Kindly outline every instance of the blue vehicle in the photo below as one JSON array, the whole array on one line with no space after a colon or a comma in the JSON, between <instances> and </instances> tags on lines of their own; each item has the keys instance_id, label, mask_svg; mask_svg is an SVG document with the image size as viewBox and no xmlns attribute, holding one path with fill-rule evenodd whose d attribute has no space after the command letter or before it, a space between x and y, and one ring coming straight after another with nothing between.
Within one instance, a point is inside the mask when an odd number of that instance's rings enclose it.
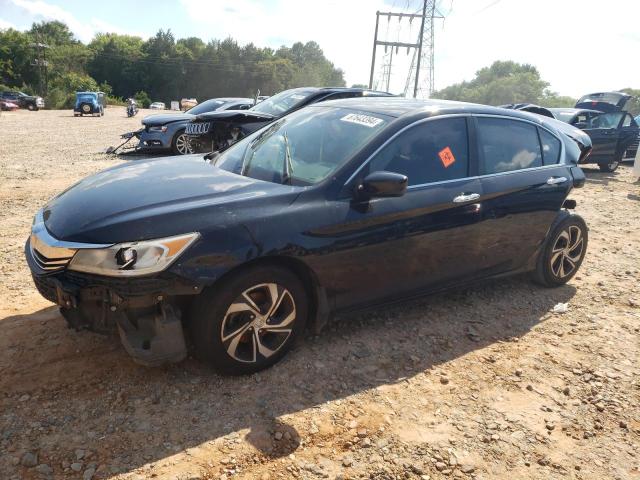
<instances>
[{"instance_id":1,"label":"blue vehicle","mask_svg":"<svg viewBox=\"0 0 640 480\"><path fill-rule=\"evenodd\" d=\"M74 116L90 115L95 116L95 115L102 116L104 115L104 108L106 108L105 95L103 92L76 92L76 99L74 107Z\"/></svg>"},{"instance_id":2,"label":"blue vehicle","mask_svg":"<svg viewBox=\"0 0 640 480\"><path fill-rule=\"evenodd\" d=\"M71 326L101 331L118 330L127 351L141 364L152 365L185 359L189 343L196 355L225 373L244 374L264 369L282 358L308 325L318 331L331 315L518 272L531 272L536 281L551 288L563 285L578 272L587 248L588 227L580 217L567 211L576 205L567 196L586 181L579 164L592 147L588 134L563 122L523 112L455 102L413 100L385 97L348 99L316 103L273 121L207 161L199 154L122 164L87 178L49 201L36 215L25 251L36 286L44 297L57 304Z\"/></svg>"},{"instance_id":3,"label":"blue vehicle","mask_svg":"<svg viewBox=\"0 0 640 480\"><path fill-rule=\"evenodd\" d=\"M185 112L172 112L147 116L142 121L143 129L136 134L139 139L138 150L161 152L171 151L176 155L184 155L192 152L185 132L186 125L198 115L207 112L231 110L247 110L254 104L254 100L249 98L214 98L199 104Z\"/></svg>"},{"instance_id":4,"label":"blue vehicle","mask_svg":"<svg viewBox=\"0 0 640 480\"><path fill-rule=\"evenodd\" d=\"M590 156L586 159L584 163L596 163L602 172L612 172L616 170L621 162L626 159L634 158L638 148L638 141L640 134L639 123L623 108L632 97L626 93L618 92L601 92L587 95L578 100L575 108L555 108L549 109L556 118L585 131L591 139L593 144L593 150Z\"/></svg>"}]
</instances>

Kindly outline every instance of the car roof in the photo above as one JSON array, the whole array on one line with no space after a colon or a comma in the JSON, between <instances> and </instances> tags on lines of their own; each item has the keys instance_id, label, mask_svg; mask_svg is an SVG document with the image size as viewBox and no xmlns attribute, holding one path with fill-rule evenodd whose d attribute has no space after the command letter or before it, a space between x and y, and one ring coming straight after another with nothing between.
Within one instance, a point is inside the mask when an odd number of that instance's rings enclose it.
<instances>
[{"instance_id":1,"label":"car roof","mask_svg":"<svg viewBox=\"0 0 640 480\"><path fill-rule=\"evenodd\" d=\"M582 112L590 112L600 114L604 112L600 111L591 109L584 109L568 107L569 108L555 107L553 108L549 108L550 111L555 112L560 112L571 113L576 114Z\"/></svg>"},{"instance_id":2,"label":"car roof","mask_svg":"<svg viewBox=\"0 0 640 480\"><path fill-rule=\"evenodd\" d=\"M473 113L480 114L485 113L531 119L531 113L497 107L456 101L433 99L410 99L399 97L374 97L372 98L359 98L328 101L313 105L313 107L332 106L352 109L381 114L393 117L399 117L412 114L418 114L422 113L426 116L442 113Z\"/></svg>"},{"instance_id":3,"label":"car roof","mask_svg":"<svg viewBox=\"0 0 640 480\"><path fill-rule=\"evenodd\" d=\"M384 96L395 96L388 92L378 91L366 88L354 87L299 87L286 90L285 91L289 92L302 91L310 93L320 93L324 94L329 93L337 93L346 92L358 93L362 92L366 94Z\"/></svg>"},{"instance_id":4,"label":"car roof","mask_svg":"<svg viewBox=\"0 0 640 480\"><path fill-rule=\"evenodd\" d=\"M213 98L209 100L213 100L222 101L226 103L235 102L247 102L251 103L255 100L249 98L233 97L223 97L219 98Z\"/></svg>"}]
</instances>

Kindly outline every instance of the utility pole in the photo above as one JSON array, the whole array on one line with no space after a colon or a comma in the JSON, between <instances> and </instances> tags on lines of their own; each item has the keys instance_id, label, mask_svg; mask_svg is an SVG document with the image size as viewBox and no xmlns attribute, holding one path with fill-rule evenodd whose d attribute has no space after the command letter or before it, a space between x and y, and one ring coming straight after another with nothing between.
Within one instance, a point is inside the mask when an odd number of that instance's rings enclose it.
<instances>
[{"instance_id":1,"label":"utility pole","mask_svg":"<svg viewBox=\"0 0 640 480\"><path fill-rule=\"evenodd\" d=\"M408 53L414 49L414 54L406 84L405 95L413 82L413 98L417 97L420 90L420 81L421 73L427 74L428 80L427 93L432 94L434 87L434 20L444 18L436 9L437 0L423 0L422 13L416 13L412 14L396 12L376 12L376 21L369 87L373 88L376 59L377 46L392 47L391 59L393 54L393 49L406 48ZM406 19L411 23L415 19L420 19L420 32L416 43L400 42L392 42L384 40L379 40L379 24L381 16L386 16L390 22L391 17L399 17L399 23ZM386 71L387 83L387 91L390 82L391 70L391 60ZM428 70L426 73L421 70Z\"/></svg>"},{"instance_id":2,"label":"utility pole","mask_svg":"<svg viewBox=\"0 0 640 480\"><path fill-rule=\"evenodd\" d=\"M46 59L46 49L50 48L48 44L42 42L39 34L37 34L35 43L30 44L31 47L36 49L36 53L37 57L31 63L32 66L38 67L39 71L39 93L42 97L46 98L48 91L48 62Z\"/></svg>"}]
</instances>

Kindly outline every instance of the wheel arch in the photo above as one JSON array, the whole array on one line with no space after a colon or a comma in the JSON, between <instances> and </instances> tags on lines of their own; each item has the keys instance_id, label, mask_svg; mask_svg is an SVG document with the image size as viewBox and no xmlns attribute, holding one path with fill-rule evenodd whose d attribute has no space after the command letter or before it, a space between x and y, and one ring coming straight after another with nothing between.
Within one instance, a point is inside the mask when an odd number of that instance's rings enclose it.
<instances>
[{"instance_id":1,"label":"wheel arch","mask_svg":"<svg viewBox=\"0 0 640 480\"><path fill-rule=\"evenodd\" d=\"M525 271L530 271L535 269L537 264L538 259L540 255L543 251L549 239L550 233L554 231L557 225L573 214L564 209L560 209L558 213L545 234L544 240L538 246L533 254L527 261Z\"/></svg>"},{"instance_id":2,"label":"wheel arch","mask_svg":"<svg viewBox=\"0 0 640 480\"><path fill-rule=\"evenodd\" d=\"M216 285L224 283L225 279L232 275L237 275L246 270L257 267L278 267L287 269L296 275L303 286L308 296L309 302L309 315L307 327L311 329L314 333L319 333L323 326L328 322L330 310L326 290L321 284L316 274L310 266L301 260L293 257L281 255L275 256L268 256L256 258L231 268L218 278L211 286L215 288Z\"/></svg>"}]
</instances>

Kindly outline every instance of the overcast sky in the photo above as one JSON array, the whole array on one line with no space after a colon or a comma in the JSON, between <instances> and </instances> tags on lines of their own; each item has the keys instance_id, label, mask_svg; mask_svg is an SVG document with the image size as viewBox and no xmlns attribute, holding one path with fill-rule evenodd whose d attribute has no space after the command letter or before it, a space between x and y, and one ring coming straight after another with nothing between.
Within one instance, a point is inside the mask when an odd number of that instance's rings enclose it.
<instances>
[{"instance_id":1,"label":"overcast sky","mask_svg":"<svg viewBox=\"0 0 640 480\"><path fill-rule=\"evenodd\" d=\"M435 87L441 88L453 83L471 79L477 70L497 60L511 60L536 65L553 90L576 97L588 92L640 86L640 0L536 0L441 0L438 7L447 18L436 22ZM170 29L179 37L196 36L206 40L231 36L241 42L277 48L298 41L316 40L328 58L345 71L347 83L368 83L376 10L416 12L422 0L135 0L99 0L0 0L0 28L28 29L33 21L57 19L66 22L80 40L87 42L99 30L135 34L146 38L161 28ZM419 25L403 23L399 30L397 20L387 21L386 16L381 22L379 35L393 41L415 41ZM404 90L410 56L402 49L395 57L390 89L396 93ZM377 65L384 64L383 48Z\"/></svg>"}]
</instances>

